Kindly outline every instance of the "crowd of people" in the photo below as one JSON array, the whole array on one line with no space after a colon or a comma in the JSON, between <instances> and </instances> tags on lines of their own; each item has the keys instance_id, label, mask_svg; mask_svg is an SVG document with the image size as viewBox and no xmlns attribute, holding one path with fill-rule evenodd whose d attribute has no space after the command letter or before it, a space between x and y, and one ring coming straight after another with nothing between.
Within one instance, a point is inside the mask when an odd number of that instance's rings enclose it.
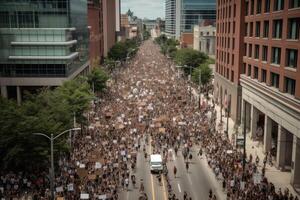
<instances>
[{"instance_id":1,"label":"crowd of people","mask_svg":"<svg viewBox=\"0 0 300 200\"><path fill-rule=\"evenodd\" d=\"M92 108L88 113L89 125L83 132L75 134L72 141L72 150L69 155L62 155L59 161L55 176L55 195L57 199L108 199L113 200L120 199L120 193L130 187L139 188L139 199L148 199L148 195L145 190L143 180L136 174L137 158L144 151L145 158L152 153L159 153L163 155L165 167L162 175L166 178L169 200L185 199L189 200L193 198L186 191L180 196L168 181L173 176L167 169L167 163L171 156L169 149L173 149L176 155L180 149L185 160L187 171L189 167L190 152L193 147L199 150L198 156L206 155L207 160L217 179L221 181L228 200L299 200L287 191L276 190L273 184L268 181L263 175L261 180L254 180L255 174L261 174L254 160L248 158L244 171L242 166L243 160L243 154L238 149L234 148L226 136L216 128L216 111L213 101L205 100L200 108L191 94L188 81L178 76L174 64L160 53L157 47L150 41L146 41L140 48L136 56L126 65L122 68L108 88L107 92L99 96L100 100L96 104L92 104ZM1 174L0 185L0 192L3 198L15 197L17 199L50 199L50 191L48 173L44 172L29 175L21 173L12 173ZM216 196L211 189L207 194L207 199L216 200ZM148 145L151 145L152 152L149 151ZM175 167L173 172L176 178L176 172Z\"/></svg>"}]
</instances>

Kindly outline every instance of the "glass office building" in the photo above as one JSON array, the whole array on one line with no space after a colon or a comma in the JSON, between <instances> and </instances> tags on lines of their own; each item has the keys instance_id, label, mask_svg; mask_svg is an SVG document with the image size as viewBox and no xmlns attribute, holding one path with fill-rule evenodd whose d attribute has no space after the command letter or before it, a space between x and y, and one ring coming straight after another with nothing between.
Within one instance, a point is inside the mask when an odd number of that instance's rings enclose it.
<instances>
[{"instance_id":1,"label":"glass office building","mask_svg":"<svg viewBox=\"0 0 300 200\"><path fill-rule=\"evenodd\" d=\"M88 63L88 42L89 38L87 20L87 0L0 0L0 77L68 77Z\"/></svg>"},{"instance_id":2,"label":"glass office building","mask_svg":"<svg viewBox=\"0 0 300 200\"><path fill-rule=\"evenodd\" d=\"M215 22L216 18L216 1L214 0L181 0L181 15L180 20L181 18L181 24L180 28L181 28L180 32L193 32L193 27L194 25L198 25L200 23L204 20L210 20Z\"/></svg>"}]
</instances>

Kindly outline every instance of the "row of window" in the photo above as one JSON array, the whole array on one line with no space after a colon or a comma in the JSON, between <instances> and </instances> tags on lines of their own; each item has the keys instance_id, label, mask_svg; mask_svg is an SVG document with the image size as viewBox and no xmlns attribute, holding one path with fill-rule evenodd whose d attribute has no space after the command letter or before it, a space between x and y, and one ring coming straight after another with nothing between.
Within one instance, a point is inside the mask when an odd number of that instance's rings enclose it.
<instances>
[{"instance_id":1,"label":"row of window","mask_svg":"<svg viewBox=\"0 0 300 200\"><path fill-rule=\"evenodd\" d=\"M218 63L216 65L216 71L221 75L232 82L234 82L234 70L230 70L229 68L223 66Z\"/></svg>"},{"instance_id":2,"label":"row of window","mask_svg":"<svg viewBox=\"0 0 300 200\"><path fill-rule=\"evenodd\" d=\"M231 22L227 22L221 23L217 23L217 32L220 33L229 33L227 34L231 33L233 34L235 33L235 29L236 25L235 21ZM231 23L232 25L232 31L231 28Z\"/></svg>"},{"instance_id":3,"label":"row of window","mask_svg":"<svg viewBox=\"0 0 300 200\"><path fill-rule=\"evenodd\" d=\"M244 63L242 71L242 73L247 75L248 76L258 80L261 82L266 83L271 86L277 88L279 88L280 84L280 75L274 72L271 72L267 73L267 70L263 69L259 69L257 66L253 66L253 68L249 63L246 68L246 63ZM295 95L296 85L296 80L293 79L288 77L284 76L284 92L288 93L292 95ZM269 74L269 84L268 81L268 77L267 77ZM260 78L259 75L259 70L260 72Z\"/></svg>"},{"instance_id":4,"label":"row of window","mask_svg":"<svg viewBox=\"0 0 300 200\"><path fill-rule=\"evenodd\" d=\"M233 50L235 49L235 38L225 37L217 37L217 47L220 47Z\"/></svg>"},{"instance_id":5,"label":"row of window","mask_svg":"<svg viewBox=\"0 0 300 200\"><path fill-rule=\"evenodd\" d=\"M268 20L262 21L264 22L259 21L255 22L245 23L245 35L249 37L254 37L252 36L258 37L269 38L270 21ZM286 32L287 38L288 39L298 40L299 39L300 19L300 18L289 18L288 20ZM272 33L272 38L279 39L283 38L282 37L283 27L283 20L281 19L276 19L272 21L273 28ZM253 30L253 28L255 23L255 34Z\"/></svg>"},{"instance_id":6,"label":"row of window","mask_svg":"<svg viewBox=\"0 0 300 200\"><path fill-rule=\"evenodd\" d=\"M253 45L251 44L245 44L245 50L244 55L250 58L258 59L264 62L269 62L273 64L280 65L281 63L281 48L279 47L271 47L271 60L269 60L268 55L269 47L264 45L261 46L256 44L255 46L254 44L254 57L252 54L253 49L252 48ZM297 68L298 58L298 50L296 49L286 49L285 53L286 53L284 66L293 68ZM261 52L260 50L261 48Z\"/></svg>"},{"instance_id":7,"label":"row of window","mask_svg":"<svg viewBox=\"0 0 300 200\"><path fill-rule=\"evenodd\" d=\"M232 7L231 5L221 8L220 6L217 10L218 11L217 14L217 19L221 20L219 19L231 18L232 16L232 12L233 14L233 18L237 17L236 16L236 5L235 3Z\"/></svg>"},{"instance_id":8,"label":"row of window","mask_svg":"<svg viewBox=\"0 0 300 200\"><path fill-rule=\"evenodd\" d=\"M216 59L223 63L226 63L227 65L231 64L231 66L234 66L235 62L235 61L234 57L235 59L233 52L232 54L229 52L221 51L217 50L216 57ZM231 59L230 61L230 57L231 55Z\"/></svg>"},{"instance_id":9,"label":"row of window","mask_svg":"<svg viewBox=\"0 0 300 200\"><path fill-rule=\"evenodd\" d=\"M250 1L246 1L246 16L250 15L254 15L254 10L255 12L255 14L261 14L262 12L266 13L270 13L271 9L271 4L272 0L249 0ZM288 8L289 9L297 8L300 7L300 0L274 0L273 9L272 11L274 12L282 10L284 10L285 2L285 1L289 1Z\"/></svg>"}]
</instances>

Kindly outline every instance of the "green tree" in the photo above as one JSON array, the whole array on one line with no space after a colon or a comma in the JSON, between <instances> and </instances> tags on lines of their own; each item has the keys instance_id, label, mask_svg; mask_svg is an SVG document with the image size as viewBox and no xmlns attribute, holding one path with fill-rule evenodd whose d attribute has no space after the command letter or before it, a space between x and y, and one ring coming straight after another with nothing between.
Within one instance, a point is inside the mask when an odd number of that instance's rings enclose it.
<instances>
[{"instance_id":1,"label":"green tree","mask_svg":"<svg viewBox=\"0 0 300 200\"><path fill-rule=\"evenodd\" d=\"M126 58L127 54L127 48L125 43L123 42L117 42L110 50L108 53L108 57L109 59L118 60L122 60Z\"/></svg>"},{"instance_id":2,"label":"green tree","mask_svg":"<svg viewBox=\"0 0 300 200\"><path fill-rule=\"evenodd\" d=\"M190 66L193 68L195 68L206 61L207 57L208 59L207 55L201 52L188 48L183 48L185 49L181 49L176 52L175 59L176 64L183 66L186 65L186 66ZM188 73L189 70L185 68L185 72Z\"/></svg>"},{"instance_id":3,"label":"green tree","mask_svg":"<svg viewBox=\"0 0 300 200\"><path fill-rule=\"evenodd\" d=\"M101 68L98 66L99 67L94 67L91 72L88 76L88 82L92 88L94 87L95 92L102 92L106 87L106 83L109 78L108 74Z\"/></svg>"},{"instance_id":4,"label":"green tree","mask_svg":"<svg viewBox=\"0 0 300 200\"><path fill-rule=\"evenodd\" d=\"M210 68L208 63L204 63L199 66L200 67L195 68L195 69L192 74L192 80L196 83L198 84L199 82L199 78L200 72L201 70L201 84L205 86L206 85L207 85L211 82L212 76L212 69Z\"/></svg>"}]
</instances>

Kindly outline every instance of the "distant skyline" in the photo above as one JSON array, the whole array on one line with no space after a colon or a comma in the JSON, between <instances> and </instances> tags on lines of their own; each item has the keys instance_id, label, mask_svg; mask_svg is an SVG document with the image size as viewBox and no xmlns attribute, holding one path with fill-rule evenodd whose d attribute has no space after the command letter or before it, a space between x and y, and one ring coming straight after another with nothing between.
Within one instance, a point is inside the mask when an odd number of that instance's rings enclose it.
<instances>
[{"instance_id":1,"label":"distant skyline","mask_svg":"<svg viewBox=\"0 0 300 200\"><path fill-rule=\"evenodd\" d=\"M129 8L134 14L134 15L140 18L156 19L157 17L164 18L165 18L165 0L121 0L121 13L123 14L127 12Z\"/></svg>"}]
</instances>

